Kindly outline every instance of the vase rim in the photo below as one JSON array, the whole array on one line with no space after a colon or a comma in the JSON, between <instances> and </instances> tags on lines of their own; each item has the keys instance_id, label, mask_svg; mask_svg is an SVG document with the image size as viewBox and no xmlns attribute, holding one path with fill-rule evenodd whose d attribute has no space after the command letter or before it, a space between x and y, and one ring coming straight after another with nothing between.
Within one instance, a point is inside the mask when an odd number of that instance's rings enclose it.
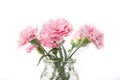
<instances>
[{"instance_id":1,"label":"vase rim","mask_svg":"<svg viewBox=\"0 0 120 80\"><path fill-rule=\"evenodd\" d=\"M75 63L76 61L76 59L69 59L68 61L62 60L64 61L60 61L62 62L65 63L63 62L71 63ZM57 62L59 61L51 60L44 59L43 62L49 62L50 63Z\"/></svg>"}]
</instances>

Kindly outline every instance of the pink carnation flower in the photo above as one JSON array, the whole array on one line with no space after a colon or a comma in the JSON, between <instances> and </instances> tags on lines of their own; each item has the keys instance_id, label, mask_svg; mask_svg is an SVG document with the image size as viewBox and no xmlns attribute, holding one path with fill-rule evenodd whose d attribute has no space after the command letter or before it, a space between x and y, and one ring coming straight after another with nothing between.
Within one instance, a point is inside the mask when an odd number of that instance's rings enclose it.
<instances>
[{"instance_id":1,"label":"pink carnation flower","mask_svg":"<svg viewBox=\"0 0 120 80\"><path fill-rule=\"evenodd\" d=\"M39 35L39 37L41 44L45 45L43 46L52 47L57 47L57 43L58 43L63 40L63 38L67 36L71 33L72 29L72 25L67 21L64 19L58 19L54 20L51 20L44 24Z\"/></svg>"},{"instance_id":2,"label":"pink carnation flower","mask_svg":"<svg viewBox=\"0 0 120 80\"><path fill-rule=\"evenodd\" d=\"M26 49L26 52L29 53L35 48L36 48L38 47L31 44L29 44Z\"/></svg>"},{"instance_id":3,"label":"pink carnation flower","mask_svg":"<svg viewBox=\"0 0 120 80\"><path fill-rule=\"evenodd\" d=\"M20 38L18 42L20 47L21 46L22 46L28 43L28 42L36 37L36 34L38 30L38 28L34 27L30 27L32 26L28 27L21 32L20 34ZM30 52L33 48L33 46L29 45L31 46L28 46L26 50L28 51L26 52Z\"/></svg>"},{"instance_id":4,"label":"pink carnation flower","mask_svg":"<svg viewBox=\"0 0 120 80\"><path fill-rule=\"evenodd\" d=\"M104 37L103 33L99 32L95 27L87 25L86 25L82 27L81 27L77 32L75 36L76 39L79 38L87 37L95 44L97 48L102 48L103 46L103 37Z\"/></svg>"},{"instance_id":5,"label":"pink carnation flower","mask_svg":"<svg viewBox=\"0 0 120 80\"><path fill-rule=\"evenodd\" d=\"M57 43L53 41L48 34L42 33L40 33L39 36L38 40L39 38L40 42L40 43L47 47L50 47L55 48L56 47L57 49L58 45L56 44Z\"/></svg>"},{"instance_id":6,"label":"pink carnation flower","mask_svg":"<svg viewBox=\"0 0 120 80\"><path fill-rule=\"evenodd\" d=\"M32 26L28 27L21 32L20 35L19 44L22 46L26 44L27 42L28 44L28 40L29 41L36 37L36 34L38 30L38 28L34 27L30 27Z\"/></svg>"}]
</instances>

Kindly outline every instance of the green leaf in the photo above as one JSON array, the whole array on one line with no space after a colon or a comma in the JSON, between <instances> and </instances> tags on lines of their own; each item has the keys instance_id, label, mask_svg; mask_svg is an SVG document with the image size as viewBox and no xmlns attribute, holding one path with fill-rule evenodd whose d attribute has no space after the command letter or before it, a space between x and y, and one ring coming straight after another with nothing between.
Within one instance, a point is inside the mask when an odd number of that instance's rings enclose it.
<instances>
[{"instance_id":1,"label":"green leaf","mask_svg":"<svg viewBox=\"0 0 120 80\"><path fill-rule=\"evenodd\" d=\"M47 56L51 58L49 59L55 60L55 57L49 54L45 55L42 55L39 60L37 66L38 66L43 58Z\"/></svg>"},{"instance_id":2,"label":"green leaf","mask_svg":"<svg viewBox=\"0 0 120 80\"><path fill-rule=\"evenodd\" d=\"M56 59L53 55L49 54L48 55L51 60L56 60Z\"/></svg>"},{"instance_id":3,"label":"green leaf","mask_svg":"<svg viewBox=\"0 0 120 80\"><path fill-rule=\"evenodd\" d=\"M85 47L85 46L91 42L91 40L86 37L83 39L82 40L81 46Z\"/></svg>"},{"instance_id":4,"label":"green leaf","mask_svg":"<svg viewBox=\"0 0 120 80\"><path fill-rule=\"evenodd\" d=\"M49 57L52 59L57 59L58 57L57 58L58 48L52 48L48 53Z\"/></svg>"},{"instance_id":5,"label":"green leaf","mask_svg":"<svg viewBox=\"0 0 120 80\"><path fill-rule=\"evenodd\" d=\"M38 62L37 66L39 66L40 63L43 58L47 56L48 55L44 55L42 56L41 56Z\"/></svg>"}]
</instances>

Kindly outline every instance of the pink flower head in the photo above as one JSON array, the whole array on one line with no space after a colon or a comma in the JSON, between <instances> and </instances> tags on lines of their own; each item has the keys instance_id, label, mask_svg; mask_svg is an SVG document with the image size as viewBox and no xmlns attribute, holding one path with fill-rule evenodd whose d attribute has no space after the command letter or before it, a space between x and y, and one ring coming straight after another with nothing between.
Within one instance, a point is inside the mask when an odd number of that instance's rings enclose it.
<instances>
[{"instance_id":1,"label":"pink flower head","mask_svg":"<svg viewBox=\"0 0 120 80\"><path fill-rule=\"evenodd\" d=\"M36 34L38 30L38 28L34 27L30 27L32 26L28 27L21 32L20 35L19 44L22 46L26 44L27 43L29 43L27 42L35 38L36 36Z\"/></svg>"},{"instance_id":2,"label":"pink flower head","mask_svg":"<svg viewBox=\"0 0 120 80\"><path fill-rule=\"evenodd\" d=\"M36 37L36 34L38 30L38 28L29 26L30 27L28 27L21 32L20 35L19 42L18 40L19 46L22 46L28 43L28 42ZM31 46L28 46L27 50L26 48L27 52L30 52L33 48L33 46L29 45Z\"/></svg>"},{"instance_id":3,"label":"pink flower head","mask_svg":"<svg viewBox=\"0 0 120 80\"><path fill-rule=\"evenodd\" d=\"M86 25L82 27L77 31L77 32L75 36L75 39L80 38L87 37L95 44L97 48L102 48L103 46L103 37L104 37L103 33L102 33L95 28L95 27L87 25Z\"/></svg>"},{"instance_id":4,"label":"pink flower head","mask_svg":"<svg viewBox=\"0 0 120 80\"><path fill-rule=\"evenodd\" d=\"M51 20L44 24L41 30L39 37L41 44L45 45L43 46L52 47L57 47L57 43L58 43L63 40L63 38L67 36L71 33L72 29L72 25L67 21L64 19L58 19L54 20Z\"/></svg>"},{"instance_id":5,"label":"pink flower head","mask_svg":"<svg viewBox=\"0 0 120 80\"><path fill-rule=\"evenodd\" d=\"M26 52L29 53L35 48L37 48L33 45L31 44L30 43L28 47L27 45Z\"/></svg>"}]
</instances>

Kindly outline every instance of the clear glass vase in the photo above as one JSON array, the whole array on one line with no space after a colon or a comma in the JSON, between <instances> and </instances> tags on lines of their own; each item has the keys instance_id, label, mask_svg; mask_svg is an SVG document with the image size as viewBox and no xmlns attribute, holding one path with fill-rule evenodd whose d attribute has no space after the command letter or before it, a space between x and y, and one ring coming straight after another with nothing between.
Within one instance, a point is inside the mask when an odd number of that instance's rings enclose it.
<instances>
[{"instance_id":1,"label":"clear glass vase","mask_svg":"<svg viewBox=\"0 0 120 80\"><path fill-rule=\"evenodd\" d=\"M74 66L75 60L63 61L58 61L44 60L45 66L45 67L42 73L41 74L40 80L79 80L78 74L77 73L74 69Z\"/></svg>"}]
</instances>

